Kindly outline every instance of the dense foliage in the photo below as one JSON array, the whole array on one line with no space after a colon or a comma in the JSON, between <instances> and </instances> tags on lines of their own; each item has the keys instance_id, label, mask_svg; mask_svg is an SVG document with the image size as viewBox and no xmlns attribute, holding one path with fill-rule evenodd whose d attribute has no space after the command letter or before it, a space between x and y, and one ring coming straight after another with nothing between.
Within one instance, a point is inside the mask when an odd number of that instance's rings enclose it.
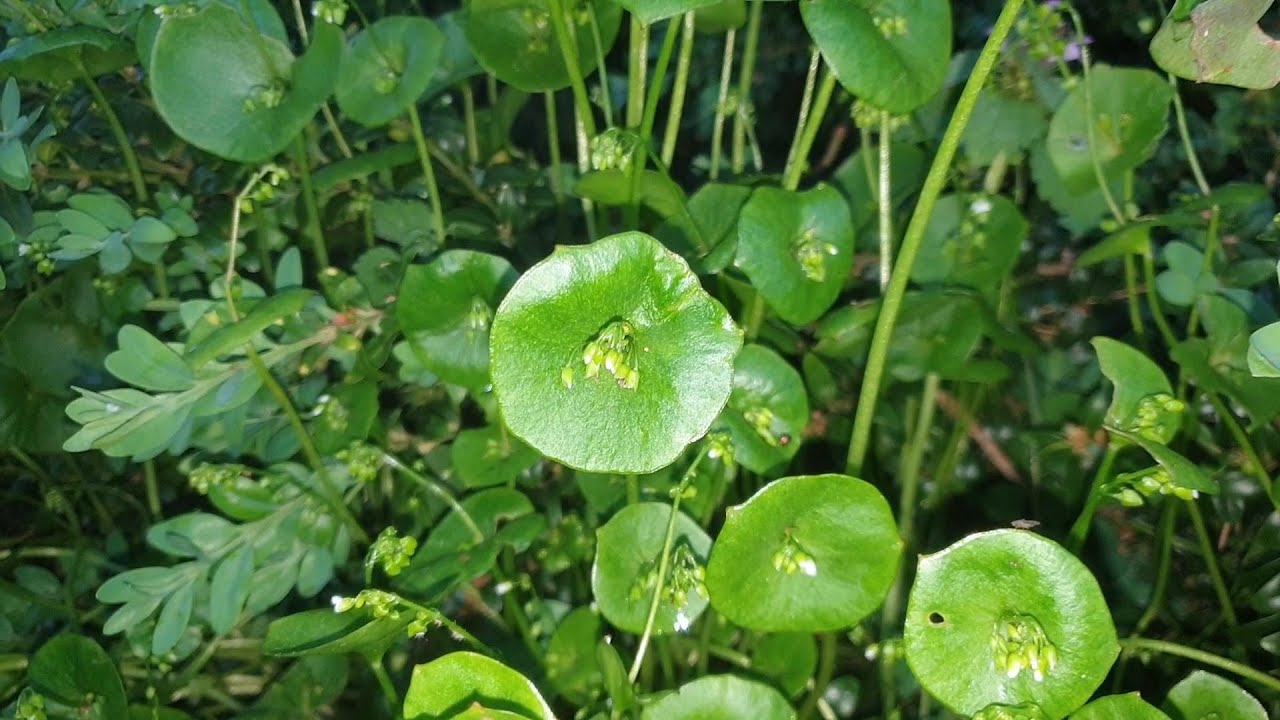
<instances>
[{"instance_id":1,"label":"dense foliage","mask_svg":"<svg viewBox=\"0 0 1280 720\"><path fill-rule=\"evenodd\" d=\"M1085 3L918 0L476 0L416 3L393 0L0 0L5 41L0 60L0 442L5 514L0 552L0 714L25 720L183 718L887 718L1264 720L1280 710L1280 328L1276 276L1280 53L1267 0Z\"/></svg>"}]
</instances>

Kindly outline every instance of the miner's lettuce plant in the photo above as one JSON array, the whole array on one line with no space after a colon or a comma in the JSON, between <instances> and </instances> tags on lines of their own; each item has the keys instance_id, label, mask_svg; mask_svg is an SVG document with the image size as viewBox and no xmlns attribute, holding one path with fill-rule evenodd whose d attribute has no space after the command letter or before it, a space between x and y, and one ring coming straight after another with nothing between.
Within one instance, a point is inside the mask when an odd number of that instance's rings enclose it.
<instances>
[{"instance_id":1,"label":"miner's lettuce plant","mask_svg":"<svg viewBox=\"0 0 1280 720\"><path fill-rule=\"evenodd\" d=\"M5 42L0 53L0 422L9 511L0 559L0 714L17 718L711 718L971 718L987 720L1264 720L1280 712L1280 432L1280 323L1277 316L1274 122L1280 121L1280 56L1262 0L1180 0L1158 16L1056 1L955 4L942 0L466 0L462 2L13 0L0 3Z\"/></svg>"}]
</instances>

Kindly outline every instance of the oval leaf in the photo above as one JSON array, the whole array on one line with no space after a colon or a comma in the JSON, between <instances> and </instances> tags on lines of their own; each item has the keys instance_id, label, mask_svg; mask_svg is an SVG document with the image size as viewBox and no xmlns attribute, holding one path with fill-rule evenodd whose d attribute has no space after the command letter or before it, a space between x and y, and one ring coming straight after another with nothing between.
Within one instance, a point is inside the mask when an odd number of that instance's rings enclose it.
<instances>
[{"instance_id":1,"label":"oval leaf","mask_svg":"<svg viewBox=\"0 0 1280 720\"><path fill-rule=\"evenodd\" d=\"M1155 707L1142 700L1137 692L1128 694L1107 696L1091 702L1070 716L1071 720L1170 720L1168 716Z\"/></svg>"},{"instance_id":2,"label":"oval leaf","mask_svg":"<svg viewBox=\"0 0 1280 720\"><path fill-rule=\"evenodd\" d=\"M727 431L732 437L735 461L753 472L765 473L789 461L798 449L804 428L809 418L808 398L802 378L794 368L774 351L759 345L747 345L739 354L734 363L733 389L727 406L716 423L715 429Z\"/></svg>"},{"instance_id":3,"label":"oval leaf","mask_svg":"<svg viewBox=\"0 0 1280 720\"><path fill-rule=\"evenodd\" d=\"M552 712L534 685L523 675L495 660L471 652L455 652L426 664L415 666L404 702L403 717L407 720L430 720L453 717L476 707L510 713L520 717L542 720L555 720Z\"/></svg>"},{"instance_id":4,"label":"oval leaf","mask_svg":"<svg viewBox=\"0 0 1280 720\"><path fill-rule=\"evenodd\" d=\"M446 37L432 20L421 17L396 16L383 18L354 36L342 59L335 88L335 99L345 115L367 127L376 127L384 125L413 105L430 84L444 50Z\"/></svg>"},{"instance_id":5,"label":"oval leaf","mask_svg":"<svg viewBox=\"0 0 1280 720\"><path fill-rule=\"evenodd\" d=\"M1170 690L1163 705L1164 710L1172 720L1203 720L1208 717L1220 720L1266 720L1267 712L1259 701L1236 684L1219 676L1203 671L1194 671Z\"/></svg>"},{"instance_id":6,"label":"oval leaf","mask_svg":"<svg viewBox=\"0 0 1280 720\"><path fill-rule=\"evenodd\" d=\"M731 675L711 675L688 683L645 708L641 716L645 720L740 720L745 717L754 720L789 720L795 717L793 709L782 694L768 685Z\"/></svg>"},{"instance_id":7,"label":"oval leaf","mask_svg":"<svg viewBox=\"0 0 1280 720\"><path fill-rule=\"evenodd\" d=\"M551 22L548 0L469 0L466 5L465 35L479 63L500 80L526 92L552 91L568 87L571 79ZM607 55L617 36L622 16L622 8L611 0L592 0L588 3L563 4L567 9L565 23L576 40L578 64L584 77L595 69L597 56ZM591 24L592 12L599 32L601 47L596 47Z\"/></svg>"}]
</instances>

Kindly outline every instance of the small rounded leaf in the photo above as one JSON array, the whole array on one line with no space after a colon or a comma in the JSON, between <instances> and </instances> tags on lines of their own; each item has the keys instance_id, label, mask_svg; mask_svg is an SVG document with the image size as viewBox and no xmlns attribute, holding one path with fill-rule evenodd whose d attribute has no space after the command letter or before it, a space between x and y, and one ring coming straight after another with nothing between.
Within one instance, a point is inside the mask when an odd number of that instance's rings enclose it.
<instances>
[{"instance_id":1,"label":"small rounded leaf","mask_svg":"<svg viewBox=\"0 0 1280 720\"><path fill-rule=\"evenodd\" d=\"M643 720L740 720L744 718L755 720L792 720L795 716L794 710L783 695L768 685L731 675L711 675L688 683L645 708L641 716Z\"/></svg>"},{"instance_id":2,"label":"small rounded leaf","mask_svg":"<svg viewBox=\"0 0 1280 720\"><path fill-rule=\"evenodd\" d=\"M705 434L729 398L734 358L741 347L742 334L722 306L704 291L686 263L646 234L630 232L606 238L587 246L563 247L525 273L502 302L493 322L491 356L494 388L505 423L519 437L546 456L582 471L617 473L648 473L670 464L687 445Z\"/></svg>"},{"instance_id":3,"label":"small rounded leaf","mask_svg":"<svg viewBox=\"0 0 1280 720\"><path fill-rule=\"evenodd\" d=\"M733 388L728 405L717 421L716 428L726 430L732 438L735 461L753 472L765 473L782 465L791 459L798 449L804 428L809 418L809 405L804 383L798 372L774 351L759 345L747 345L739 354L734 364Z\"/></svg>"},{"instance_id":4,"label":"small rounded leaf","mask_svg":"<svg viewBox=\"0 0 1280 720\"><path fill-rule=\"evenodd\" d=\"M554 720L553 713L532 682L516 671L493 659L472 652L455 652L428 663L415 667L404 702L403 715L406 720L429 720L458 715L476 706L534 720Z\"/></svg>"},{"instance_id":5,"label":"small rounded leaf","mask_svg":"<svg viewBox=\"0 0 1280 720\"><path fill-rule=\"evenodd\" d=\"M1208 717L1217 720L1266 720L1267 712L1258 700L1236 684L1222 677L1203 671L1194 671L1171 689L1163 705L1163 710L1174 720L1203 720Z\"/></svg>"},{"instance_id":6,"label":"small rounded leaf","mask_svg":"<svg viewBox=\"0 0 1280 720\"><path fill-rule=\"evenodd\" d=\"M551 91L569 87L570 77L551 20L548 0L467 0L464 27L466 38L480 65L500 80L526 92ZM622 8L611 0L591 0L585 3L562 3L566 10L565 24L576 41L579 70L585 76L595 69L596 57L607 55L617 36L622 16ZM599 49L591 25L592 13L599 33Z\"/></svg>"},{"instance_id":7,"label":"small rounded leaf","mask_svg":"<svg viewBox=\"0 0 1280 720\"><path fill-rule=\"evenodd\" d=\"M937 553L921 557L908 605L904 639L908 663L924 689L956 712L971 715L995 700L1008 704L1035 703L1051 718L1061 718L1084 703L1106 676L1120 649L1105 599L1094 577L1078 559L1053 541L1023 530L999 530L972 535Z\"/></svg>"},{"instance_id":8,"label":"small rounded leaf","mask_svg":"<svg viewBox=\"0 0 1280 720\"><path fill-rule=\"evenodd\" d=\"M442 56L446 41L445 35L432 20L423 17L395 16L383 18L354 36L342 60L337 77L335 97L343 113L369 128L384 125L413 105L430 84Z\"/></svg>"},{"instance_id":9,"label":"small rounded leaf","mask_svg":"<svg viewBox=\"0 0 1280 720\"><path fill-rule=\"evenodd\" d=\"M707 585L714 608L732 622L752 630L820 632L849 628L878 607L896 577L902 546L891 511L883 496L871 484L843 474L787 477L767 485L746 502L729 509L707 569Z\"/></svg>"},{"instance_id":10,"label":"small rounded leaf","mask_svg":"<svg viewBox=\"0 0 1280 720\"><path fill-rule=\"evenodd\" d=\"M602 615L617 628L637 634L643 632L657 582L660 560L672 508L667 504L647 502L626 506L598 530L596 556L592 574L593 593ZM707 604L707 592L704 581L706 559L711 548L711 539L692 519L678 512L673 544L653 629L654 635L683 631L702 613Z\"/></svg>"},{"instance_id":11,"label":"small rounded leaf","mask_svg":"<svg viewBox=\"0 0 1280 720\"><path fill-rule=\"evenodd\" d=\"M1070 716L1070 720L1170 720L1166 714L1143 700L1137 692L1120 695L1112 695L1103 697L1091 702Z\"/></svg>"},{"instance_id":12,"label":"small rounded leaf","mask_svg":"<svg viewBox=\"0 0 1280 720\"><path fill-rule=\"evenodd\" d=\"M1015 204L1005 196L980 193L949 194L939 200L930 219L920 253L912 270L912 278L916 283L962 286L990 292L998 288L1018 260L1022 243L1028 235L1029 225Z\"/></svg>"}]
</instances>

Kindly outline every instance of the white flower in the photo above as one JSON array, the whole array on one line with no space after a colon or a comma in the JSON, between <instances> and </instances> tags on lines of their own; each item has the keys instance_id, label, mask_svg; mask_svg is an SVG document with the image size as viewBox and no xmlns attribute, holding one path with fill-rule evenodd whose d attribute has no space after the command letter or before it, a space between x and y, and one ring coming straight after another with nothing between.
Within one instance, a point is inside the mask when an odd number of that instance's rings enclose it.
<instances>
[{"instance_id":1,"label":"white flower","mask_svg":"<svg viewBox=\"0 0 1280 720\"><path fill-rule=\"evenodd\" d=\"M990 212L993 206L990 200L984 197L980 197L972 202L970 206L970 212L975 215L984 215Z\"/></svg>"}]
</instances>

